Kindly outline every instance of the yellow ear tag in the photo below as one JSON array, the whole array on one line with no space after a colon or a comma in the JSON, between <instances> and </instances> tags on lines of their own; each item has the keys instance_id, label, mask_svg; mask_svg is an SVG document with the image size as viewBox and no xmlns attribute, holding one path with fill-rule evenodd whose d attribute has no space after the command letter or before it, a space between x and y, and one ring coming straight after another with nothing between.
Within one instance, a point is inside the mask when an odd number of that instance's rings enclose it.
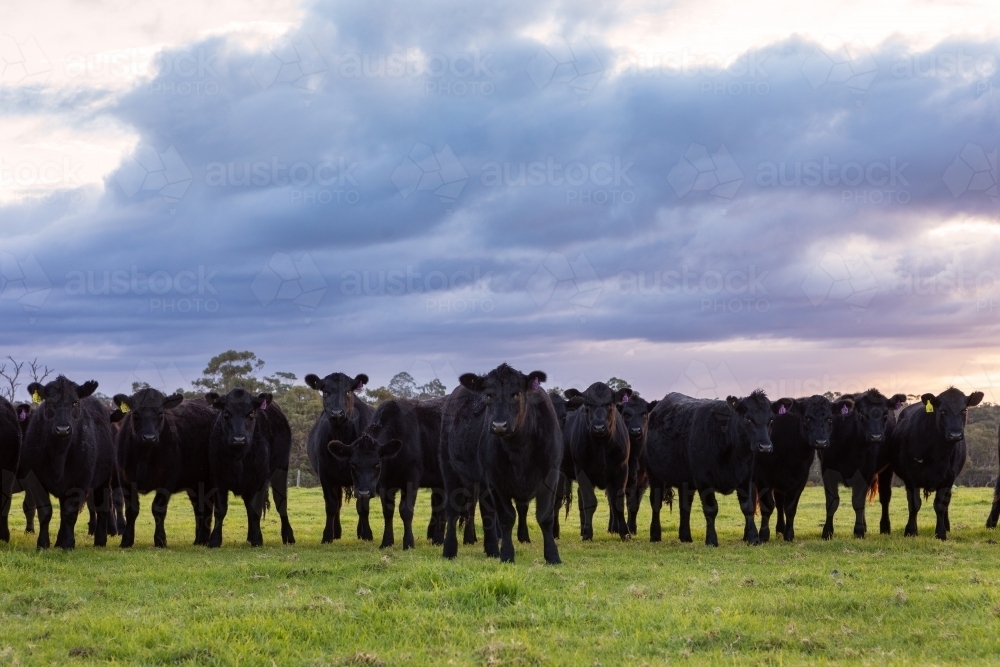
<instances>
[{"instance_id":1,"label":"yellow ear tag","mask_svg":"<svg viewBox=\"0 0 1000 667\"><path fill-rule=\"evenodd\" d=\"M927 401L925 405L925 412L929 413L933 413L934 411L933 404L929 401Z\"/></svg>"},{"instance_id":2,"label":"yellow ear tag","mask_svg":"<svg viewBox=\"0 0 1000 667\"><path fill-rule=\"evenodd\" d=\"M120 411L124 414L130 412L129 408L128 407L125 403L123 403L119 405L119 407Z\"/></svg>"},{"instance_id":3,"label":"yellow ear tag","mask_svg":"<svg viewBox=\"0 0 1000 667\"><path fill-rule=\"evenodd\" d=\"M42 402L42 398L37 390L32 394L32 402L35 404L39 404Z\"/></svg>"}]
</instances>

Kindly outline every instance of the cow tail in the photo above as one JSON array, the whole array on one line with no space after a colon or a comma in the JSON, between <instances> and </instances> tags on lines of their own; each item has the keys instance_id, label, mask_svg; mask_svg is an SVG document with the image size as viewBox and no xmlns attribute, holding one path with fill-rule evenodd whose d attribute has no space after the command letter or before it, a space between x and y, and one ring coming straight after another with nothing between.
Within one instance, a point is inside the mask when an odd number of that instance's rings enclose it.
<instances>
[{"instance_id":1,"label":"cow tail","mask_svg":"<svg viewBox=\"0 0 1000 667\"><path fill-rule=\"evenodd\" d=\"M664 496L663 501L668 507L671 513L672 513L674 497L674 488L669 486L664 488Z\"/></svg>"},{"instance_id":2,"label":"cow tail","mask_svg":"<svg viewBox=\"0 0 1000 667\"><path fill-rule=\"evenodd\" d=\"M560 506L565 505L565 515L568 519L572 505L572 481L566 478L562 491L563 491L561 496L558 500Z\"/></svg>"},{"instance_id":3,"label":"cow tail","mask_svg":"<svg viewBox=\"0 0 1000 667\"><path fill-rule=\"evenodd\" d=\"M874 503L876 497L878 493L878 480L879 476L877 472L872 478L868 489L867 496L867 503Z\"/></svg>"},{"instance_id":4,"label":"cow tail","mask_svg":"<svg viewBox=\"0 0 1000 667\"><path fill-rule=\"evenodd\" d=\"M344 501L347 502L353 499L353 486L343 486Z\"/></svg>"},{"instance_id":5,"label":"cow tail","mask_svg":"<svg viewBox=\"0 0 1000 667\"><path fill-rule=\"evenodd\" d=\"M267 511L270 507L270 499L269 497L270 485L269 481L265 483L263 490L264 495L262 507L261 512L261 520L263 521L266 516Z\"/></svg>"}]
</instances>

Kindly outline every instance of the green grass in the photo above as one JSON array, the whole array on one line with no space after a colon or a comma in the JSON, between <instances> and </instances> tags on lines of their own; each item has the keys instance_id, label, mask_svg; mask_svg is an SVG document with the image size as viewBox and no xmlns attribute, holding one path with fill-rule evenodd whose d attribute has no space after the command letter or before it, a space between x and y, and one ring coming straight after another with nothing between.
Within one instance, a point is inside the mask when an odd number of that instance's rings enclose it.
<instances>
[{"instance_id":1,"label":"green grass","mask_svg":"<svg viewBox=\"0 0 1000 667\"><path fill-rule=\"evenodd\" d=\"M560 544L563 566L543 565L538 525L531 523L533 544L517 547L517 564L507 566L483 556L480 544L461 548L457 561L447 563L424 538L429 498L420 497L418 548L405 552L356 541L354 508L346 512L345 539L331 545L319 545L324 517L319 489L292 489L290 511L298 545L281 547L276 513L266 517L264 549L250 549L245 543L245 516L240 502L231 503L224 547L216 552L191 546L193 523L186 498L176 497L168 521L169 550L153 549L149 497L144 500L135 549L87 547L84 521L79 522L75 552L35 552L33 536L23 535L16 497L13 544L0 548L0 664L65 664L69 663L271 665L483 664L488 665L727 663L750 664L849 663L996 663L1000 646L1000 537L983 527L992 496L988 489L959 488L954 495L951 539L943 544L932 537L933 511L928 502L923 508L920 538L902 538L906 502L897 492L893 507L894 535L877 535L878 504L869 507L868 519L876 534L863 541L852 538L853 512L844 491L834 541L822 542L823 491L807 488L797 522L797 541L752 548L741 544L742 524L734 496L721 498L720 549L703 546L704 526L697 501L693 518L695 545L676 542L677 514L665 512L665 542L648 543L648 505L640 513L640 535L627 545L602 531L594 543L581 544L574 510ZM380 538L381 518L373 513L373 529ZM601 506L598 525L606 525L606 506Z\"/></svg>"}]
</instances>

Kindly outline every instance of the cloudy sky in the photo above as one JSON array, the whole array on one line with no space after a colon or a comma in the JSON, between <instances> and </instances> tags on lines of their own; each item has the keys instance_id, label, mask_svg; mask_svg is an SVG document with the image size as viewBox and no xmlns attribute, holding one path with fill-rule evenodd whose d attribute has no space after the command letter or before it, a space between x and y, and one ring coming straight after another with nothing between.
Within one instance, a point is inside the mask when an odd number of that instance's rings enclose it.
<instances>
[{"instance_id":1,"label":"cloudy sky","mask_svg":"<svg viewBox=\"0 0 1000 667\"><path fill-rule=\"evenodd\" d=\"M227 349L253 349L272 371L368 373L377 385L404 369L423 382L438 376L450 389L460 372L486 370L505 360L524 370L541 369L563 388L617 375L651 397L673 390L710 397L762 388L781 396L878 386L885 392L939 391L951 382L1000 402L1000 207L997 200L997 149L1000 144L1000 5L994 2L742 3L727 0L607 3L313 2L70 2L5 6L0 33L0 355L39 360L75 379L97 378L108 395L139 379L171 390L196 378L209 357Z\"/></svg>"}]
</instances>

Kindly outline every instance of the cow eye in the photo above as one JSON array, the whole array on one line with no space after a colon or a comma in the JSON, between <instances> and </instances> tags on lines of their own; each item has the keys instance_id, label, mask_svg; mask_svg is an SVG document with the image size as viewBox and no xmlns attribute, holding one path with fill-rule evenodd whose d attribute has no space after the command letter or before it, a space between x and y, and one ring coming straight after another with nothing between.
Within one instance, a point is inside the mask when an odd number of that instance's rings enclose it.
<instances>
[{"instance_id":1,"label":"cow eye","mask_svg":"<svg viewBox=\"0 0 1000 667\"><path fill-rule=\"evenodd\" d=\"M512 400L513 399L515 399L519 398L520 394L520 392L513 392L511 395Z\"/></svg>"},{"instance_id":2,"label":"cow eye","mask_svg":"<svg viewBox=\"0 0 1000 667\"><path fill-rule=\"evenodd\" d=\"M72 407L75 408L79 407L79 403L78 401L74 401L72 404Z\"/></svg>"},{"instance_id":3,"label":"cow eye","mask_svg":"<svg viewBox=\"0 0 1000 667\"><path fill-rule=\"evenodd\" d=\"M827 418L827 420L826 420L828 424L832 424L833 422L833 418L831 417L832 418Z\"/></svg>"}]
</instances>

